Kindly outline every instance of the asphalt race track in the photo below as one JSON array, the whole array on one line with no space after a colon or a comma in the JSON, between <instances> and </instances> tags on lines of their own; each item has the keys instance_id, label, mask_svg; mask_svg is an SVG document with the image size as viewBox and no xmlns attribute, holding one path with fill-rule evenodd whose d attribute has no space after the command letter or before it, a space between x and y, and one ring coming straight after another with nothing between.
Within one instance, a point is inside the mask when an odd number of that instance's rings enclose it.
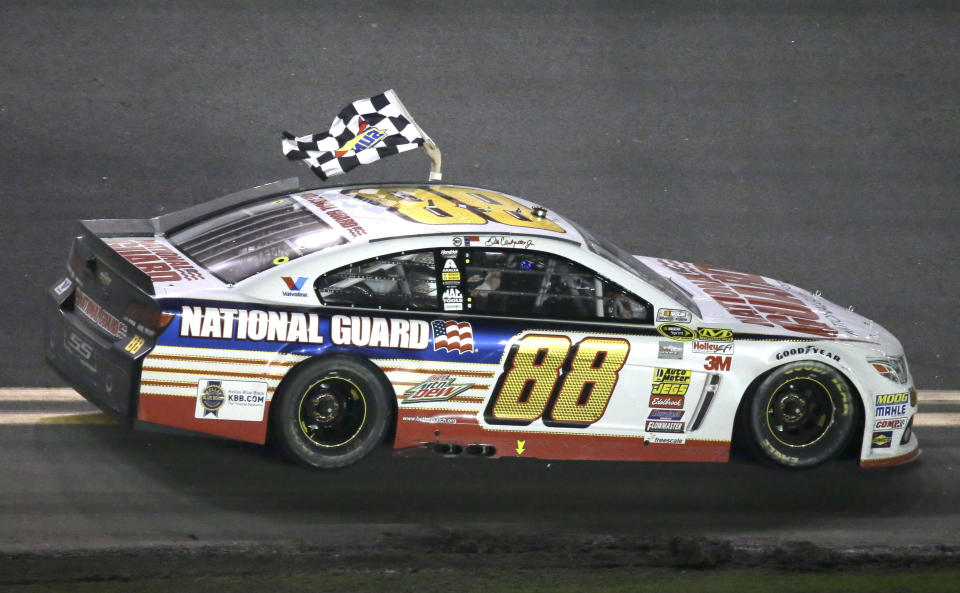
<instances>
[{"instance_id":1,"label":"asphalt race track","mask_svg":"<svg viewBox=\"0 0 960 593\"><path fill-rule=\"evenodd\" d=\"M960 371L957 330L960 158L960 9L948 2L525 2L325 2L3 2L0 6L0 279L0 387L42 387L0 395L0 550L78 549L230 542L365 541L385 534L454 528L522 530L551 537L566 533L696 534L752 541L808 540L839 545L960 545L958 426ZM108 422L69 393L41 357L41 312L43 291L61 277L75 219L153 216L298 173L306 184L320 184L280 154L280 131L323 131L341 106L392 87L444 152L444 181L487 186L542 202L632 251L760 273L812 289L877 321L902 339L918 388L924 391L920 462L896 469L860 471L851 460L807 472L774 471L737 456L731 464L635 464L394 458L386 448L353 469L317 474L292 467L260 447L211 439L135 432ZM330 182L426 180L427 158L416 152L377 163Z\"/></svg>"},{"instance_id":2,"label":"asphalt race track","mask_svg":"<svg viewBox=\"0 0 960 593\"><path fill-rule=\"evenodd\" d=\"M807 541L859 547L960 546L960 517L956 513L960 490L960 457L954 437L960 424L960 392L923 392L916 426L924 453L916 463L896 468L861 470L849 459L809 471L789 472L765 466L737 454L730 464L686 464L571 462L517 459L444 458L430 451L398 458L385 446L357 465L334 472L315 472L292 466L264 447L212 438L136 432L105 417L71 390L7 390L0 395L0 551L50 550L255 542L264 547L292 543L359 543L377 541L387 533L440 533L447 528L555 536L562 533L629 534L654 538L680 534L705 536L761 545L784 541Z\"/></svg>"}]
</instances>

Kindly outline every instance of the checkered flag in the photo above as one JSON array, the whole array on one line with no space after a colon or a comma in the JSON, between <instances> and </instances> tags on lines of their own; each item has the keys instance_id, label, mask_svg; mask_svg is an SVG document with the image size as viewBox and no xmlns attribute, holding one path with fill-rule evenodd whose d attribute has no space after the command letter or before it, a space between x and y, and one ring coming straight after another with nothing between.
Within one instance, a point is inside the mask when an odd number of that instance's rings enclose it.
<instances>
[{"instance_id":1,"label":"checkered flag","mask_svg":"<svg viewBox=\"0 0 960 593\"><path fill-rule=\"evenodd\" d=\"M434 351L444 349L448 352L455 351L461 353L473 351L474 345L472 330L472 325L468 322L463 322L436 320L432 323L432 328L434 336Z\"/></svg>"},{"instance_id":2,"label":"checkered flag","mask_svg":"<svg viewBox=\"0 0 960 593\"><path fill-rule=\"evenodd\" d=\"M328 132L297 137L285 131L282 138L283 153L288 159L301 161L308 166L323 180L335 175L342 174L362 164L367 164L398 153L418 148L430 140L415 123L392 89L373 97L357 100L343 109L334 121Z\"/></svg>"}]
</instances>

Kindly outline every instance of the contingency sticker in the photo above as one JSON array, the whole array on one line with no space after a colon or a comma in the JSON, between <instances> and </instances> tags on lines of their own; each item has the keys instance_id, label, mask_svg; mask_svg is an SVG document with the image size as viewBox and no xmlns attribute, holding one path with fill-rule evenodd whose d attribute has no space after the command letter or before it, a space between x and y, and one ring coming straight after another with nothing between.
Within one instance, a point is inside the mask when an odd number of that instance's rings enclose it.
<instances>
[{"instance_id":1,"label":"contingency sticker","mask_svg":"<svg viewBox=\"0 0 960 593\"><path fill-rule=\"evenodd\" d=\"M267 383L258 381L229 381L210 379L201 379L198 383L198 388L195 412L195 418L247 421L262 421L267 397Z\"/></svg>"}]
</instances>

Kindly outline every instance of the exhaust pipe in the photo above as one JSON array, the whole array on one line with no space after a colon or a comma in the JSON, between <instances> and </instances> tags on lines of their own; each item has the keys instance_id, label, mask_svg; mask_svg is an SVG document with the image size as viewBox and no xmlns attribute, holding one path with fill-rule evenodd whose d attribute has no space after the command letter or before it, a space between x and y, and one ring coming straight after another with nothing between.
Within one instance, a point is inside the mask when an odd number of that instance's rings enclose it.
<instances>
[{"instance_id":1,"label":"exhaust pipe","mask_svg":"<svg viewBox=\"0 0 960 593\"><path fill-rule=\"evenodd\" d=\"M435 452L442 455L460 455L463 451L463 447L459 445L455 444L441 444L439 443L433 446L434 453Z\"/></svg>"}]
</instances>

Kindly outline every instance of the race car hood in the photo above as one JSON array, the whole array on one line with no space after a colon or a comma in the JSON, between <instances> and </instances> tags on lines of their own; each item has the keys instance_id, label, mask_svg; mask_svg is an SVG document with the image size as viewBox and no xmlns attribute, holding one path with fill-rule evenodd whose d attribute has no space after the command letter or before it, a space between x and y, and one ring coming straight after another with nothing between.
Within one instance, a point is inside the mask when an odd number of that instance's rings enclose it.
<instances>
[{"instance_id":1,"label":"race car hood","mask_svg":"<svg viewBox=\"0 0 960 593\"><path fill-rule=\"evenodd\" d=\"M716 267L672 260L635 256L643 263L690 295L699 307L702 319L709 323L742 323L755 333L778 335L789 334L801 336L867 341L882 344L885 351L901 350L899 342L885 329L866 318L810 292L784 282L757 275L732 271Z\"/></svg>"}]
</instances>

